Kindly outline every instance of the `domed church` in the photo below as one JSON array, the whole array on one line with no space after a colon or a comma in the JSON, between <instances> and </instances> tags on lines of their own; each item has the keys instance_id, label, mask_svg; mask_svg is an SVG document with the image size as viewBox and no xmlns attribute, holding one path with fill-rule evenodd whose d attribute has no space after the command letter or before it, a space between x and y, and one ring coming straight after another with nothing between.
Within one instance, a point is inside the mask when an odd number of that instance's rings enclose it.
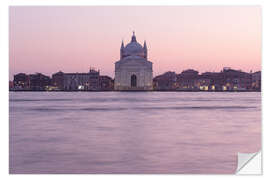
<instances>
[{"instance_id":1,"label":"domed church","mask_svg":"<svg viewBox=\"0 0 270 180\"><path fill-rule=\"evenodd\" d=\"M122 42L120 50L120 60L115 63L115 76L114 89L117 90L152 90L152 77L153 79L152 70L152 62L148 61L147 56L147 48L145 40L143 46L137 42L136 37L134 31L131 40L131 42L125 46L123 40Z\"/></svg>"}]
</instances>

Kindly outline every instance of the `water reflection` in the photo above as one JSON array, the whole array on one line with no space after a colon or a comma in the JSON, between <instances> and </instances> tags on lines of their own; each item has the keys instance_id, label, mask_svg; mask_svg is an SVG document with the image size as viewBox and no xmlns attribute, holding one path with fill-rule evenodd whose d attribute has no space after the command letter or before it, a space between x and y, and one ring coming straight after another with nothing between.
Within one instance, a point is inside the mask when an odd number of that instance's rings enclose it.
<instances>
[{"instance_id":1,"label":"water reflection","mask_svg":"<svg viewBox=\"0 0 270 180\"><path fill-rule=\"evenodd\" d=\"M87 93L79 92L62 93L58 92L53 93L39 92L10 92L10 173L17 173L205 173L234 173L237 163L237 152L254 152L259 150L261 146L261 93L215 93L197 92L193 93L175 92L146 92L142 93L130 92L91 92Z\"/></svg>"}]
</instances>

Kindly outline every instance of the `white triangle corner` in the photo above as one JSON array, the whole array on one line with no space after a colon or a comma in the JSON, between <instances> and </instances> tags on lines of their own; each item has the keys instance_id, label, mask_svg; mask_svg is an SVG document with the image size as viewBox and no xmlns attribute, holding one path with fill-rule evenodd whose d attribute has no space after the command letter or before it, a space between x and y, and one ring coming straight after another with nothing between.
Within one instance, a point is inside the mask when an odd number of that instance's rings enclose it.
<instances>
[{"instance_id":1,"label":"white triangle corner","mask_svg":"<svg viewBox=\"0 0 270 180\"><path fill-rule=\"evenodd\" d=\"M238 153L238 164L236 172L237 175L261 175L262 173L262 164L261 160L262 154L261 156L261 151L253 153Z\"/></svg>"}]
</instances>

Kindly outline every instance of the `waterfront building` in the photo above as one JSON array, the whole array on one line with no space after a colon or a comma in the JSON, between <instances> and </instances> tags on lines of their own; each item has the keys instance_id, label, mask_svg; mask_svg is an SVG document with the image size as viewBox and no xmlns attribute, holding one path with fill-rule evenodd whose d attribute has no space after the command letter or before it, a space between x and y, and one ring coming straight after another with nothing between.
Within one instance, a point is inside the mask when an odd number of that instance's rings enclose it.
<instances>
[{"instance_id":1,"label":"waterfront building","mask_svg":"<svg viewBox=\"0 0 270 180\"><path fill-rule=\"evenodd\" d=\"M30 85L29 76L27 74L23 73L19 73L15 75L14 76L13 82L14 90L28 90L30 89Z\"/></svg>"},{"instance_id":2,"label":"waterfront building","mask_svg":"<svg viewBox=\"0 0 270 180\"><path fill-rule=\"evenodd\" d=\"M208 88L209 90L222 91L243 91L250 90L251 88L251 74L249 73L243 72L240 70L236 70L226 67L220 72L206 72L201 74L200 77L201 78L205 78L210 79L210 82Z\"/></svg>"},{"instance_id":3,"label":"waterfront building","mask_svg":"<svg viewBox=\"0 0 270 180\"><path fill-rule=\"evenodd\" d=\"M14 86L13 81L9 81L9 90L13 90L14 88Z\"/></svg>"},{"instance_id":4,"label":"waterfront building","mask_svg":"<svg viewBox=\"0 0 270 180\"><path fill-rule=\"evenodd\" d=\"M168 71L170 72L167 72L161 75L157 76L153 79L153 86L154 90L175 90L177 87L176 78L177 80L177 74L174 72Z\"/></svg>"},{"instance_id":5,"label":"waterfront building","mask_svg":"<svg viewBox=\"0 0 270 180\"><path fill-rule=\"evenodd\" d=\"M199 79L203 79L207 81L209 83L208 90L213 91L222 91L223 89L223 85L225 81L223 76L221 72L206 72L199 75Z\"/></svg>"},{"instance_id":6,"label":"waterfront building","mask_svg":"<svg viewBox=\"0 0 270 180\"><path fill-rule=\"evenodd\" d=\"M212 90L211 91L215 90L215 86L213 85L211 85L211 79L207 78L205 78L200 76L194 80L194 86L196 90L204 91L208 91Z\"/></svg>"},{"instance_id":7,"label":"waterfront building","mask_svg":"<svg viewBox=\"0 0 270 180\"><path fill-rule=\"evenodd\" d=\"M240 70L235 70L228 68L224 68L221 74L223 77L224 79L223 88L224 86L223 90L237 91L240 90L249 90L251 89L251 85L252 77L250 73L243 72Z\"/></svg>"},{"instance_id":8,"label":"waterfront building","mask_svg":"<svg viewBox=\"0 0 270 180\"><path fill-rule=\"evenodd\" d=\"M100 75L100 71L95 70L94 68L90 68L89 72L87 73L65 73L61 71L58 72L52 75L52 88L57 90L72 91L85 91L104 90L113 90L114 88L113 84L113 80L111 77L107 76L102 76Z\"/></svg>"},{"instance_id":9,"label":"waterfront building","mask_svg":"<svg viewBox=\"0 0 270 180\"><path fill-rule=\"evenodd\" d=\"M113 80L111 77L107 76L101 76L99 77L100 85L100 90L105 91L112 90L114 89L114 85Z\"/></svg>"},{"instance_id":10,"label":"waterfront building","mask_svg":"<svg viewBox=\"0 0 270 180\"><path fill-rule=\"evenodd\" d=\"M51 84L51 80L49 76L44 75L40 73L32 74L28 75L24 73L20 73L15 75L14 74L14 78L13 82L14 86L13 90L38 90L36 91L44 90Z\"/></svg>"},{"instance_id":11,"label":"waterfront building","mask_svg":"<svg viewBox=\"0 0 270 180\"><path fill-rule=\"evenodd\" d=\"M256 71L258 72L252 73L252 89L255 90L261 91L261 71Z\"/></svg>"},{"instance_id":12,"label":"waterfront building","mask_svg":"<svg viewBox=\"0 0 270 180\"><path fill-rule=\"evenodd\" d=\"M178 90L197 90L195 84L197 82L195 82L198 77L198 71L196 71L192 69L188 69L183 71L177 76Z\"/></svg>"},{"instance_id":13,"label":"waterfront building","mask_svg":"<svg viewBox=\"0 0 270 180\"><path fill-rule=\"evenodd\" d=\"M88 73L64 73L63 76L64 83L63 81L64 90L71 91L75 91L79 90L83 91L98 90L100 89L99 77L100 71L96 71L95 69L91 68L90 69Z\"/></svg>"},{"instance_id":14,"label":"waterfront building","mask_svg":"<svg viewBox=\"0 0 270 180\"><path fill-rule=\"evenodd\" d=\"M261 79L260 72L252 73L243 72L240 70L234 70L230 68L225 68L219 72L207 72L200 74L196 71L191 69L185 70L179 74L175 74L174 72L168 72L161 75L156 76L153 80L154 88L156 90L171 90L194 91L241 91L256 90L260 91L260 87ZM173 80L176 75L176 82Z\"/></svg>"},{"instance_id":15,"label":"waterfront building","mask_svg":"<svg viewBox=\"0 0 270 180\"><path fill-rule=\"evenodd\" d=\"M121 45L120 52L120 60L115 63L115 74L114 89L117 90L152 90L153 88L152 81L153 77L152 72L152 62L149 61L147 51L148 51L147 46L145 41L143 46L137 42L136 37L134 31L131 40L132 41L125 46L123 40Z\"/></svg>"},{"instance_id":16,"label":"waterfront building","mask_svg":"<svg viewBox=\"0 0 270 180\"><path fill-rule=\"evenodd\" d=\"M52 75L52 86L59 90L64 90L64 73L61 71L58 72Z\"/></svg>"},{"instance_id":17,"label":"waterfront building","mask_svg":"<svg viewBox=\"0 0 270 180\"><path fill-rule=\"evenodd\" d=\"M30 74L29 76L30 86L30 90L46 90L47 87L50 86L51 82L51 80L49 76L44 75L40 73L35 73L37 74Z\"/></svg>"}]
</instances>

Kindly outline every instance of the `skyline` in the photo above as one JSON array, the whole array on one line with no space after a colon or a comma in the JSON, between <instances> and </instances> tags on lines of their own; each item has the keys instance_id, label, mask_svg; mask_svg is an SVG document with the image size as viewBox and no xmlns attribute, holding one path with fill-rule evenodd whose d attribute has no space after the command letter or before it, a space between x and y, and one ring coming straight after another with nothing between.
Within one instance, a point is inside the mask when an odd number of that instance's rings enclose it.
<instances>
[{"instance_id":1,"label":"skyline","mask_svg":"<svg viewBox=\"0 0 270 180\"><path fill-rule=\"evenodd\" d=\"M138 6L132 7L122 6L100 7L91 6L87 7L10 7L10 58L9 79L12 79L14 74L21 72L30 73L40 72L46 75L50 75L60 70L64 72L88 72L90 66L101 70L101 74L114 77L114 62L120 59L120 47L123 39L125 46L129 41L134 30L138 41L141 45L145 39L149 50L149 60L153 62L153 76L159 75L167 71L174 71L178 73L186 69L194 69L200 72L211 71L219 71L224 67L230 67L234 69L240 69L247 72L261 70L261 10L259 6L159 6ZM175 19L179 19L179 23L175 23Z\"/></svg>"}]
</instances>

